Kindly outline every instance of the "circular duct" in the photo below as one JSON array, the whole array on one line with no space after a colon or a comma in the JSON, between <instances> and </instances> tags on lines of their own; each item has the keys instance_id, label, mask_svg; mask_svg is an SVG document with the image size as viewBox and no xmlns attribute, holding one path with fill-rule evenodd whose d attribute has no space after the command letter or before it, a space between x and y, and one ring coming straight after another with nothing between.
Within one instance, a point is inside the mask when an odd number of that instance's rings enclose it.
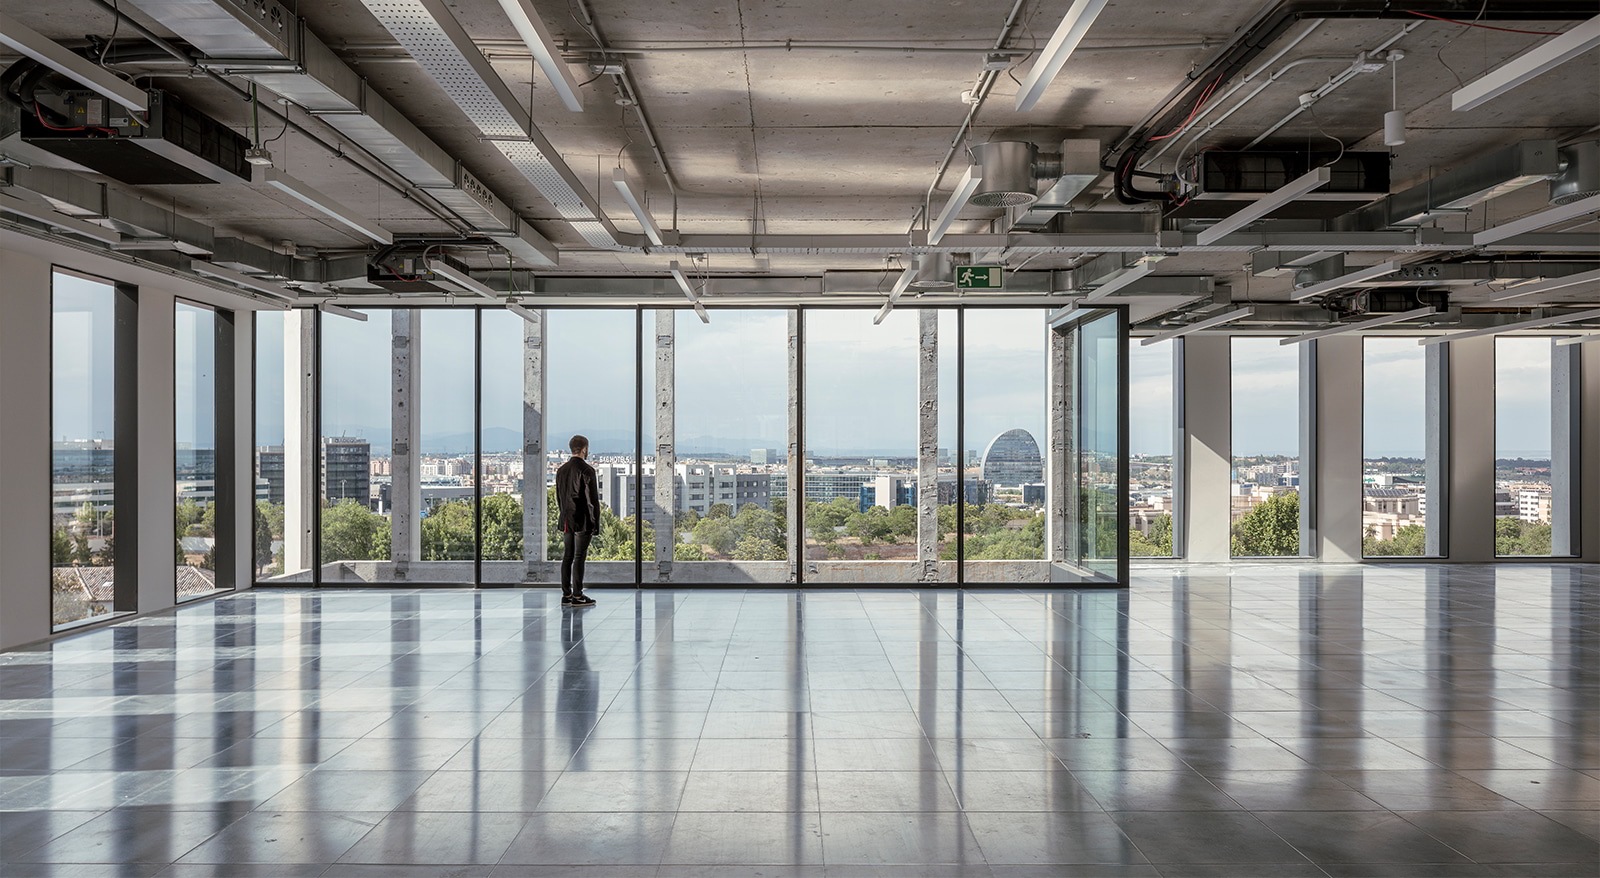
<instances>
[{"instance_id":1,"label":"circular duct","mask_svg":"<svg viewBox=\"0 0 1600 878\"><path fill-rule=\"evenodd\" d=\"M971 204L991 208L1030 205L1039 198L1035 191L1035 164L1037 157L1037 147L1032 143L1017 141L995 141L972 147L971 151L974 167L981 167L982 179L978 187L969 200Z\"/></svg>"},{"instance_id":2,"label":"circular duct","mask_svg":"<svg viewBox=\"0 0 1600 878\"><path fill-rule=\"evenodd\" d=\"M1551 204L1562 205L1595 195L1600 193L1600 141L1590 141L1569 146L1561 149L1562 171L1549 181L1549 200Z\"/></svg>"},{"instance_id":3,"label":"circular duct","mask_svg":"<svg viewBox=\"0 0 1600 878\"><path fill-rule=\"evenodd\" d=\"M914 256L915 275L908 288L920 290L946 289L955 287L953 262L950 253L934 253Z\"/></svg>"}]
</instances>

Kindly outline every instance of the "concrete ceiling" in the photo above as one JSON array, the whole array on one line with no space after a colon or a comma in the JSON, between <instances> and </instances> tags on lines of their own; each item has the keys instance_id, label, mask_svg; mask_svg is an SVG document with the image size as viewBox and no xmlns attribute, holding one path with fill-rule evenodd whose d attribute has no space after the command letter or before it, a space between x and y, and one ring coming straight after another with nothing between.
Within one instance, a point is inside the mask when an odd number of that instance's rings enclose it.
<instances>
[{"instance_id":1,"label":"concrete ceiling","mask_svg":"<svg viewBox=\"0 0 1600 878\"><path fill-rule=\"evenodd\" d=\"M968 0L845 2L838 0L683 0L645 4L612 0L533 0L547 27L572 58L601 41L621 59L668 167L654 155L634 109L618 105L619 80L574 64L586 101L581 114L566 110L495 0L454 0L445 4L619 231L637 234L641 229L609 181L618 165L640 184L660 224L688 235L909 236L931 186L935 213L966 164L958 146L1012 138L1052 146L1064 138L1094 138L1106 146L1135 126L1214 51L1261 9L1231 0L1113 0L1034 110L1013 111L1017 83L1070 4L1070 0L1026 0L1001 50L1014 55L959 144L956 136L969 108L960 93L974 87L1012 5ZM1418 19L1326 21L1281 60L1328 59L1295 65L1185 152L1242 146L1298 109L1298 96L1325 84L1362 52L1388 42L1406 54L1398 64L1399 106L1408 113L1409 141L1391 150L1394 191L1496 149L1534 137L1568 142L1600 137L1600 52L1591 52L1472 112L1450 110L1452 91L1549 37ZM406 116L561 249L559 265L543 274L662 275L673 253L595 249L469 121L460 108L360 1L299 3L306 26ZM367 241L285 197L244 185L140 187L137 194L233 235L267 245L326 253L367 250ZM457 231L412 198L291 128L282 134L275 119L262 125L278 166L405 237L447 239ZM1300 150L1382 150L1381 120L1391 101L1391 70L1387 67L1357 77L1284 125L1262 145ZM889 246L851 252L744 253L712 253L704 268L713 273L819 276L825 270L882 270ZM1159 264L1158 274L1207 274L1259 301L1287 300L1289 277L1250 277L1250 253L1182 249ZM226 88L168 63L122 65L248 135L249 106ZM113 16L92 0L8 7L15 19L68 46L112 33ZM1473 231L1547 206L1542 184L1434 221L1447 231ZM1081 223L1101 213L1156 212L1116 203L1103 179L1074 202ZM998 211L967 207L952 230L954 234L1004 232ZM1065 252L1033 255L1027 269L1067 269L1095 255ZM1494 20L1494 27L1555 33L1578 22ZM331 145L345 142L322 123L291 107L289 115ZM1600 287L1579 285L1549 300L1600 303ZM177 39L128 0L121 7L160 36ZM1593 214L1549 231L1600 233ZM1352 265L1422 255L1360 252ZM1487 288L1451 290L1459 303L1481 302ZM1176 147L1146 169L1173 171ZM939 180L935 172L954 144L957 160ZM137 49L137 35L123 27L118 46ZM505 264L465 250L473 265ZM1464 253L1429 253L1426 258L1472 257Z\"/></svg>"}]
</instances>

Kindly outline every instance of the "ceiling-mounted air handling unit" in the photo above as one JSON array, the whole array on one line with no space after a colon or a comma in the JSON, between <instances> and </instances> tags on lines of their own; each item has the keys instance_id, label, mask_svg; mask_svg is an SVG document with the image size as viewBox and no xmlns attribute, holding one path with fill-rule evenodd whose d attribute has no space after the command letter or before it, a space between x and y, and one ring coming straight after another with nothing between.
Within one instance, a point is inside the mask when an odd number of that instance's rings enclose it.
<instances>
[{"instance_id":1,"label":"ceiling-mounted air handling unit","mask_svg":"<svg viewBox=\"0 0 1600 878\"><path fill-rule=\"evenodd\" d=\"M1389 193L1390 175L1388 152L1313 152L1270 150L1233 151L1207 151L1186 163L1181 174L1181 206L1170 210L1168 216L1200 219L1225 217L1239 210L1237 201L1252 201L1281 189L1317 168L1329 167L1329 182L1282 205L1270 214L1271 218L1292 219L1326 218L1340 215Z\"/></svg>"},{"instance_id":2,"label":"ceiling-mounted air handling unit","mask_svg":"<svg viewBox=\"0 0 1600 878\"><path fill-rule=\"evenodd\" d=\"M1035 144L1021 141L993 141L970 148L973 167L982 169L982 179L969 200L971 204L992 208L1026 206L1038 200L1040 194L1062 176L1062 153L1042 153Z\"/></svg>"},{"instance_id":3,"label":"ceiling-mounted air handling unit","mask_svg":"<svg viewBox=\"0 0 1600 878\"><path fill-rule=\"evenodd\" d=\"M1552 205L1563 205L1600 194L1600 141L1588 141L1567 146L1561 149L1561 171L1550 181L1549 200Z\"/></svg>"},{"instance_id":4,"label":"ceiling-mounted air handling unit","mask_svg":"<svg viewBox=\"0 0 1600 878\"><path fill-rule=\"evenodd\" d=\"M471 269L463 262L433 248L430 252L424 248L413 247L404 249L395 248L378 253L369 261L366 280L369 284L394 293L431 294L445 293L460 294L458 285L440 277L429 267L430 263L444 265L466 275Z\"/></svg>"}]
</instances>

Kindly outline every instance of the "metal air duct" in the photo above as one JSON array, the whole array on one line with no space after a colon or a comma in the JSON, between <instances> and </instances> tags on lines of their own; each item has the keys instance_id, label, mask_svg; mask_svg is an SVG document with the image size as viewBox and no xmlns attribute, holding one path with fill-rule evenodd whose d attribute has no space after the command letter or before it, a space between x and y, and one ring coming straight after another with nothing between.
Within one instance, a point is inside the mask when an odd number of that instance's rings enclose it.
<instances>
[{"instance_id":1,"label":"metal air duct","mask_svg":"<svg viewBox=\"0 0 1600 878\"><path fill-rule=\"evenodd\" d=\"M1554 205L1562 205L1600 194L1600 140L1569 145L1560 150L1561 162L1561 171L1551 179L1549 186L1549 202Z\"/></svg>"},{"instance_id":2,"label":"metal air duct","mask_svg":"<svg viewBox=\"0 0 1600 878\"><path fill-rule=\"evenodd\" d=\"M949 252L924 254L914 257L915 274L909 285L910 289L923 290L949 289L955 287L953 259Z\"/></svg>"},{"instance_id":3,"label":"metal air duct","mask_svg":"<svg viewBox=\"0 0 1600 878\"><path fill-rule=\"evenodd\" d=\"M1019 141L995 141L971 147L973 165L982 167L982 180L969 202L974 205L992 208L1030 205L1038 199L1035 174L1038 152L1035 144Z\"/></svg>"}]
</instances>

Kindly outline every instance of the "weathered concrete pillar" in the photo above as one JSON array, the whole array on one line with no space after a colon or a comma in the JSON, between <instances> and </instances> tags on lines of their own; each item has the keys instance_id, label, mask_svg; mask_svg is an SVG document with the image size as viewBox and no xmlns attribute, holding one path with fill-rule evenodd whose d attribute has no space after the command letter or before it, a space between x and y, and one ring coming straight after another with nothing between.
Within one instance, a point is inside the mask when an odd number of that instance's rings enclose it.
<instances>
[{"instance_id":1,"label":"weathered concrete pillar","mask_svg":"<svg viewBox=\"0 0 1600 878\"><path fill-rule=\"evenodd\" d=\"M1074 423L1070 403L1069 334L1048 329L1048 377L1049 433L1046 444L1046 538L1047 560L1054 564L1070 560L1068 536L1072 531L1073 518L1068 498L1076 495L1069 491L1069 477Z\"/></svg>"},{"instance_id":2,"label":"weathered concrete pillar","mask_svg":"<svg viewBox=\"0 0 1600 878\"><path fill-rule=\"evenodd\" d=\"M1301 553L1330 562L1354 562L1362 559L1363 402L1362 398L1363 342L1359 336L1348 335L1305 343L1302 347L1315 346L1315 412L1315 431L1307 441L1313 446L1314 458L1302 464L1302 497L1306 499L1305 482L1309 479L1314 487L1306 501L1314 511L1316 542L1302 544Z\"/></svg>"},{"instance_id":3,"label":"weathered concrete pillar","mask_svg":"<svg viewBox=\"0 0 1600 878\"><path fill-rule=\"evenodd\" d=\"M307 309L294 309L284 314L284 390L285 552L284 571L289 574L309 570L314 564L312 531L314 511L318 502L319 458L319 441L314 431L314 411L313 360L315 345L315 321L317 312Z\"/></svg>"},{"instance_id":4,"label":"weathered concrete pillar","mask_svg":"<svg viewBox=\"0 0 1600 878\"><path fill-rule=\"evenodd\" d=\"M1449 407L1450 479L1447 518L1449 559L1454 562L1491 562L1495 559L1494 398L1494 337L1482 337L1450 343ZM1431 496L1427 510L1430 518L1446 509L1437 509Z\"/></svg>"},{"instance_id":5,"label":"weathered concrete pillar","mask_svg":"<svg viewBox=\"0 0 1600 878\"><path fill-rule=\"evenodd\" d=\"M1232 424L1230 336L1202 334L1188 336L1184 343L1183 392L1185 410L1184 475L1185 552L1187 560L1199 562L1226 562L1231 556L1231 428Z\"/></svg>"},{"instance_id":6,"label":"weathered concrete pillar","mask_svg":"<svg viewBox=\"0 0 1600 878\"><path fill-rule=\"evenodd\" d=\"M671 582L675 543L676 488L675 463L675 310L660 308L655 310L655 435L656 439L654 493L651 510L655 539L655 559L658 582Z\"/></svg>"},{"instance_id":7,"label":"weathered concrete pillar","mask_svg":"<svg viewBox=\"0 0 1600 878\"><path fill-rule=\"evenodd\" d=\"M800 408L803 391L803 316L799 309L791 309L788 313L788 433L786 465L787 473L787 557L789 564L787 580L792 583L798 581L804 554L803 500L804 455L802 426L800 422Z\"/></svg>"},{"instance_id":8,"label":"weathered concrete pillar","mask_svg":"<svg viewBox=\"0 0 1600 878\"><path fill-rule=\"evenodd\" d=\"M1318 397L1318 341L1313 341L1296 345L1300 379L1297 387L1299 422L1299 443L1298 452L1301 478L1298 493L1299 513L1298 556L1317 557L1319 553L1321 474L1318 447L1319 426ZM1355 448L1361 447L1359 430Z\"/></svg>"},{"instance_id":9,"label":"weathered concrete pillar","mask_svg":"<svg viewBox=\"0 0 1600 878\"><path fill-rule=\"evenodd\" d=\"M391 458L391 558L394 563L393 574L397 582L408 579L410 562L421 559L421 522L418 516L421 509L420 451L421 369L421 315L416 309L395 309L391 311L392 335L391 380L392 453Z\"/></svg>"},{"instance_id":10,"label":"weathered concrete pillar","mask_svg":"<svg viewBox=\"0 0 1600 878\"><path fill-rule=\"evenodd\" d=\"M541 564L547 559L547 496L545 474L545 430L544 413L547 385L547 376L543 343L547 314L544 309L532 310L535 320L524 320L523 385L523 430L524 438L523 461L523 553L526 581L535 581Z\"/></svg>"},{"instance_id":11,"label":"weathered concrete pillar","mask_svg":"<svg viewBox=\"0 0 1600 878\"><path fill-rule=\"evenodd\" d=\"M917 507L917 539L920 583L938 582L938 489L939 365L938 310L925 308L919 311L918 440Z\"/></svg>"}]
</instances>

